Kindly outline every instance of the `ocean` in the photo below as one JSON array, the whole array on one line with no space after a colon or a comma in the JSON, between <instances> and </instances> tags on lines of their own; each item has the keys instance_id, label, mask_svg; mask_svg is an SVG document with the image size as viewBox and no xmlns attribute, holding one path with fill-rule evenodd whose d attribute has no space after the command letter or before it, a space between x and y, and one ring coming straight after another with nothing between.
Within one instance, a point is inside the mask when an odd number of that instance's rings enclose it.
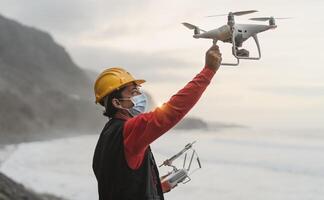
<instances>
[{"instance_id":1,"label":"ocean","mask_svg":"<svg viewBox=\"0 0 324 200\"><path fill-rule=\"evenodd\" d=\"M158 164L180 151L188 142L198 141L193 145L200 158L202 168L190 175L191 181L185 184L181 183L170 192L165 194L165 199L186 200L211 200L218 199L235 200L239 199L272 200L290 200L323 199L324 193L324 134L313 135L288 133L277 131L245 129L230 129L216 132L200 130L190 131L170 131L155 141L151 146ZM24 143L17 145L8 145L0 149L0 171L17 181L38 192L45 193L51 193L72 200L89 200L98 199L97 190L97 184L91 167L93 152L99 135L92 134L46 141ZM160 167L160 175L167 173L172 168ZM182 156L175 163L180 169L182 165ZM191 169L199 167L194 159Z\"/></svg>"}]
</instances>

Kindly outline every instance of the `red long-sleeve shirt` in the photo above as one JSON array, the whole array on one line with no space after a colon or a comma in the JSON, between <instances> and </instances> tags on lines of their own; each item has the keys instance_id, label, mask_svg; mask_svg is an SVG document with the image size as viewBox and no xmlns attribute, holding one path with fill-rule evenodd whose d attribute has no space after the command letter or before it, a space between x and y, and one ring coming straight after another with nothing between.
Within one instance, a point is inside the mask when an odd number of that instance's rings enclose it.
<instances>
[{"instance_id":1,"label":"red long-sleeve shirt","mask_svg":"<svg viewBox=\"0 0 324 200\"><path fill-rule=\"evenodd\" d=\"M187 84L184 88L180 90L174 95L171 98L168 102L157 108L152 112L144 113L132 118L124 119L126 120L123 133L124 140L125 156L128 164L131 169L138 169L143 161L146 150L151 143L169 130L179 122L197 102L206 88L209 84L215 72L207 67L204 67L200 73L196 75L194 79Z\"/></svg>"}]
</instances>

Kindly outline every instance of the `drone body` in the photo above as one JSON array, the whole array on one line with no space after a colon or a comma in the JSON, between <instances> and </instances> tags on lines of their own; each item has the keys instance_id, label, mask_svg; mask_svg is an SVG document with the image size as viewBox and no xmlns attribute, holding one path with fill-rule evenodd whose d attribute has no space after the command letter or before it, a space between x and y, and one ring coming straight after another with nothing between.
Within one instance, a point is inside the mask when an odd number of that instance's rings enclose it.
<instances>
[{"instance_id":1,"label":"drone body","mask_svg":"<svg viewBox=\"0 0 324 200\"><path fill-rule=\"evenodd\" d=\"M275 18L271 17L257 18L250 18L250 20L261 21L269 21L269 25L253 24L236 24L234 20L234 16L238 16L256 12L258 12L254 10L249 11L231 12L228 15L228 20L227 24L215 29L207 31L200 29L198 26L187 23L183 23L183 25L190 29L194 29L194 33L193 37L197 39L199 38L212 39L214 44L219 40L225 43L232 43L232 52L237 61L236 63L221 63L224 65L235 66L239 64L239 59L244 59L257 60L261 58L261 51L258 39L257 34L271 29L275 29L277 27L275 23ZM244 41L245 41L251 37L254 39L258 50L258 57L250 57L249 52L245 49L238 49L238 47L242 47ZM208 17L214 17L213 15ZM223 16L221 15L215 15L218 16Z\"/></svg>"},{"instance_id":2,"label":"drone body","mask_svg":"<svg viewBox=\"0 0 324 200\"><path fill-rule=\"evenodd\" d=\"M271 29L276 28L276 26L274 25L263 25L243 24L235 24L233 27L237 46L240 47L242 43L252 36L258 33ZM205 31L201 33L195 34L192 36L195 38L203 38L207 39L220 40L226 43L232 43L232 30L230 26L229 25L225 25L215 29L205 32Z\"/></svg>"}]
</instances>

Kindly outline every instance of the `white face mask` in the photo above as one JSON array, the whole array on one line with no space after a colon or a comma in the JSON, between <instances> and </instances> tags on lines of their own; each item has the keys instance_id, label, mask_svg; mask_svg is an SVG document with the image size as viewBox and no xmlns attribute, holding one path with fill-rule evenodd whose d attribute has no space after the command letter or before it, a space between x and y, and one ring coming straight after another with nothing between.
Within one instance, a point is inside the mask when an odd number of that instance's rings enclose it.
<instances>
[{"instance_id":1,"label":"white face mask","mask_svg":"<svg viewBox=\"0 0 324 200\"><path fill-rule=\"evenodd\" d=\"M130 99L134 105L133 107L126 109L133 117L145 112L147 109L148 105L148 101L146 95L142 94L135 96L131 97Z\"/></svg>"}]
</instances>

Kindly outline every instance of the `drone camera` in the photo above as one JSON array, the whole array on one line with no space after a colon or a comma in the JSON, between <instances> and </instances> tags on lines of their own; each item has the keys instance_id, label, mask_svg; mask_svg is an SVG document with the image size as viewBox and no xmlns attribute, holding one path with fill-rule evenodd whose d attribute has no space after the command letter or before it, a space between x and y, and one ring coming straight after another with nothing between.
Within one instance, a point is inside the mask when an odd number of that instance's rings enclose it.
<instances>
[{"instance_id":1,"label":"drone camera","mask_svg":"<svg viewBox=\"0 0 324 200\"><path fill-rule=\"evenodd\" d=\"M240 49L236 51L237 56L244 57L249 57L249 51L245 49Z\"/></svg>"}]
</instances>

